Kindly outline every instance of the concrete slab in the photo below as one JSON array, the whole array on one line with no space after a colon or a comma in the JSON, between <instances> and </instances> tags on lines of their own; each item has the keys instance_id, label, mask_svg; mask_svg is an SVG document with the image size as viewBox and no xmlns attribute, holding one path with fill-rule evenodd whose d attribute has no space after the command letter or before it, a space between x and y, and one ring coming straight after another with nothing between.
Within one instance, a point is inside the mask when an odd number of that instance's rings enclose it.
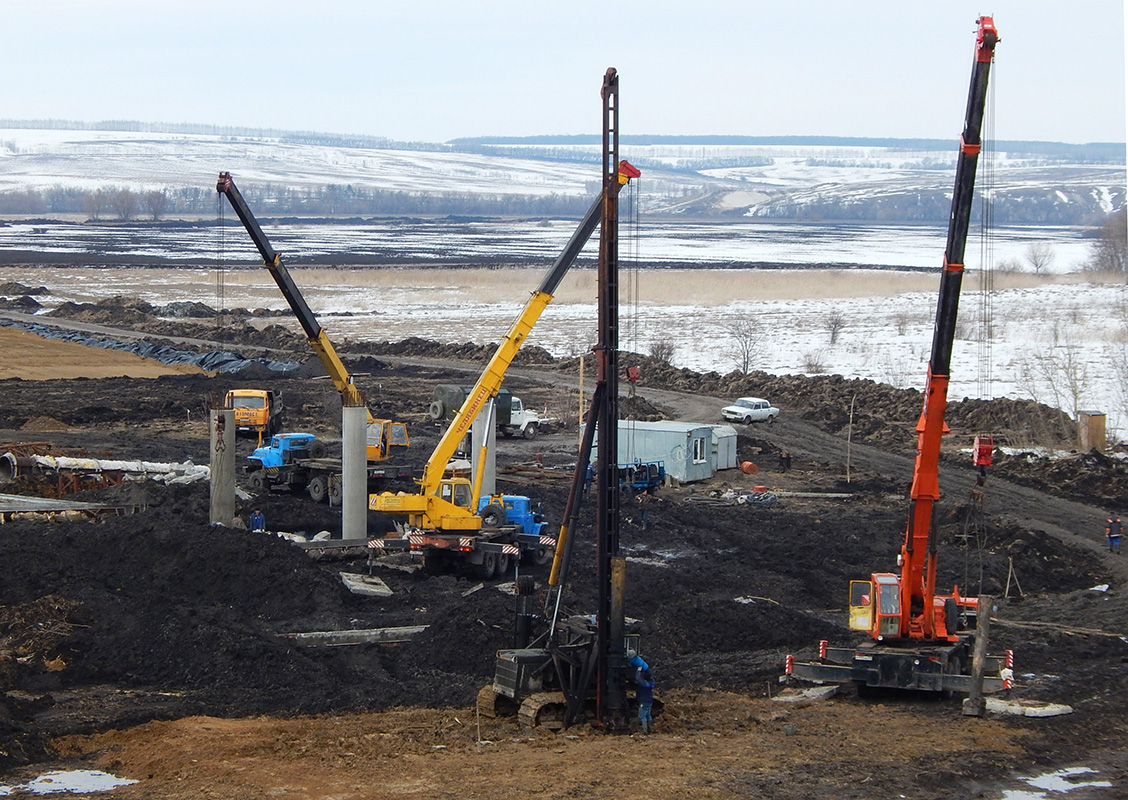
<instances>
[{"instance_id":1,"label":"concrete slab","mask_svg":"<svg viewBox=\"0 0 1128 800\"><path fill-rule=\"evenodd\" d=\"M837 694L840 687L836 684L810 687L802 689L792 688L785 689L771 698L773 701L794 703L799 702L815 702L829 699Z\"/></svg>"},{"instance_id":2,"label":"concrete slab","mask_svg":"<svg viewBox=\"0 0 1128 800\"><path fill-rule=\"evenodd\" d=\"M341 572L341 577L346 587L353 593L366 596L383 597L392 596L393 592L381 578L357 573Z\"/></svg>"},{"instance_id":3,"label":"concrete slab","mask_svg":"<svg viewBox=\"0 0 1128 800\"><path fill-rule=\"evenodd\" d=\"M359 629L336 631L325 631L279 634L279 638L288 639L299 645L306 646L339 646L372 643L396 643L408 641L414 636L426 629L427 625L369 629Z\"/></svg>"},{"instance_id":4,"label":"concrete slab","mask_svg":"<svg viewBox=\"0 0 1128 800\"><path fill-rule=\"evenodd\" d=\"M1023 700L1012 700L989 696L986 700L986 710L991 712L1030 717L1051 717L1074 713L1072 707L1064 704Z\"/></svg>"}]
</instances>

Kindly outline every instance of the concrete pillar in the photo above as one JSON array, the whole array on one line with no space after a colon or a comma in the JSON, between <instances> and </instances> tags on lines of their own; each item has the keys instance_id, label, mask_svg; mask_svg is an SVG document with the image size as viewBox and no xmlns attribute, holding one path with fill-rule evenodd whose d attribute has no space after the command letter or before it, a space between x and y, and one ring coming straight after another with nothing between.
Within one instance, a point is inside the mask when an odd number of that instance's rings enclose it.
<instances>
[{"instance_id":1,"label":"concrete pillar","mask_svg":"<svg viewBox=\"0 0 1128 800\"><path fill-rule=\"evenodd\" d=\"M233 408L212 408L210 412L210 522L229 526L235 514L235 424Z\"/></svg>"},{"instance_id":2,"label":"concrete pillar","mask_svg":"<svg viewBox=\"0 0 1128 800\"><path fill-rule=\"evenodd\" d=\"M344 406L342 410L342 539L365 538L367 534L367 508L368 492L367 469L367 410L365 406Z\"/></svg>"},{"instance_id":3,"label":"concrete pillar","mask_svg":"<svg viewBox=\"0 0 1128 800\"><path fill-rule=\"evenodd\" d=\"M496 494L496 426L493 422L496 418L493 412L493 401L491 401L476 418L471 429L471 446L470 459L472 468L471 472L472 476L477 474L478 463L482 456L482 446L484 441L486 446L484 467L482 477L480 497Z\"/></svg>"}]
</instances>

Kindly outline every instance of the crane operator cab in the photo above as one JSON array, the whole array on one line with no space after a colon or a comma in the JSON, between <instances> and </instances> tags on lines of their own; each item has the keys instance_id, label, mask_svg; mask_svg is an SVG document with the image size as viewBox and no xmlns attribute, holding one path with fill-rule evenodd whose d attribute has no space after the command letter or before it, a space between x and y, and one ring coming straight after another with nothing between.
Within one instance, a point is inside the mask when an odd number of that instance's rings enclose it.
<instances>
[{"instance_id":1,"label":"crane operator cab","mask_svg":"<svg viewBox=\"0 0 1128 800\"><path fill-rule=\"evenodd\" d=\"M850 630L866 631L875 639L898 636L900 629L900 589L897 576L889 573L872 574L870 581L856 580L850 582L849 619Z\"/></svg>"},{"instance_id":2,"label":"crane operator cab","mask_svg":"<svg viewBox=\"0 0 1128 800\"><path fill-rule=\"evenodd\" d=\"M438 495L442 500L462 508L470 509L472 505L472 486L466 478L446 478L441 481Z\"/></svg>"}]
</instances>

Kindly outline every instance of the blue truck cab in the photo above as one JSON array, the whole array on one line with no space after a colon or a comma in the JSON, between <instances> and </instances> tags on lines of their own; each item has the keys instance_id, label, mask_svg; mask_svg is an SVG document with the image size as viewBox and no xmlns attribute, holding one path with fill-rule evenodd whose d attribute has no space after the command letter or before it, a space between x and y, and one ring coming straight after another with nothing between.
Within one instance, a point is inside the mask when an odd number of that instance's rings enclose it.
<instances>
[{"instance_id":1,"label":"blue truck cab","mask_svg":"<svg viewBox=\"0 0 1128 800\"><path fill-rule=\"evenodd\" d=\"M256 448L248 458L252 468L277 468L291 464L296 459L316 458L324 455L324 447L313 434L303 433L285 433L272 436L268 444Z\"/></svg>"},{"instance_id":2,"label":"blue truck cab","mask_svg":"<svg viewBox=\"0 0 1128 800\"><path fill-rule=\"evenodd\" d=\"M514 525L521 534L540 537L547 525L541 512L539 503L535 503L526 496L510 495L481 496L477 511L482 518L484 527L499 527L503 525ZM500 507L501 513L497 513Z\"/></svg>"}]
</instances>

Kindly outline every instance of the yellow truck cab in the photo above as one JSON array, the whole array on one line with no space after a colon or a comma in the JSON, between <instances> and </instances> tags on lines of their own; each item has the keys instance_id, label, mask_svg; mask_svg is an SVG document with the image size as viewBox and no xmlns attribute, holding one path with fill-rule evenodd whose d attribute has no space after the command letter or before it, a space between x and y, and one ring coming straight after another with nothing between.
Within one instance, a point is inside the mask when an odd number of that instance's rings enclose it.
<instances>
[{"instance_id":1,"label":"yellow truck cab","mask_svg":"<svg viewBox=\"0 0 1128 800\"><path fill-rule=\"evenodd\" d=\"M249 433L261 437L269 437L281 430L283 405L281 393L268 390L244 388L230 390L225 397L225 405L234 409L236 433Z\"/></svg>"}]
</instances>

